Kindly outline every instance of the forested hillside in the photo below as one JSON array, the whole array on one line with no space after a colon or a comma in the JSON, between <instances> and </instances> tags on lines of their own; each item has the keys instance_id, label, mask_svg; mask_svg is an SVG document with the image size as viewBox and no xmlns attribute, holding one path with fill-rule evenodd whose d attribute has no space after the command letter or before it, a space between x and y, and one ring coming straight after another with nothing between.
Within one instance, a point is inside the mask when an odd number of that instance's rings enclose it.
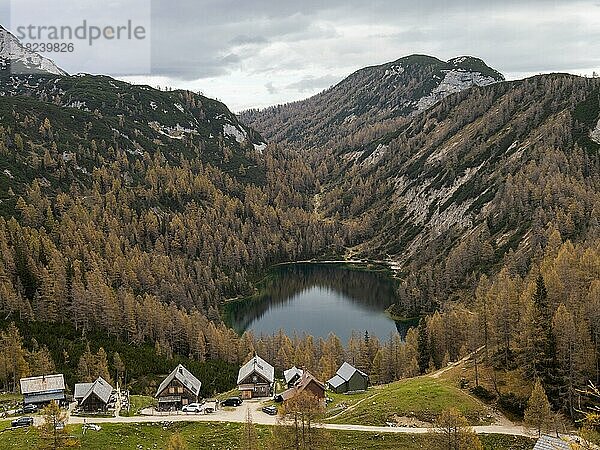
<instances>
[{"instance_id":1,"label":"forested hillside","mask_svg":"<svg viewBox=\"0 0 600 450\"><path fill-rule=\"evenodd\" d=\"M386 64L364 68L352 74L336 85L308 99L258 110L243 111L240 115L241 120L261 132L270 141L293 145L300 150L311 149L319 155L332 148L351 147L368 142L396 128L414 113L425 110L446 96L474 86L482 86L504 80L503 75L488 66L478 58L463 56L444 62L434 57L423 55L411 55Z\"/></svg>"},{"instance_id":2,"label":"forested hillside","mask_svg":"<svg viewBox=\"0 0 600 450\"><path fill-rule=\"evenodd\" d=\"M165 91L119 82L108 77L51 75L0 75L0 309L8 329L0 335L0 383L10 389L34 367L54 362L71 377L88 363L108 358L112 370L116 369L115 355L125 341L160 359L152 370L162 370L171 358L189 358L208 374L223 366L229 373L256 350L280 371L295 363L327 380L345 359L371 374L373 382L382 383L434 370L485 345L486 363L499 370L542 379L553 404L573 415L576 393L589 379L600 383L600 156L600 80L557 74L510 82L476 58L456 58L447 62L414 55L389 64L363 69L329 90L303 102L242 114L245 126L221 103L188 91ZM394 334L385 342L357 332L346 345L334 336L317 340L309 336L238 336L221 322L219 307L226 299L252 293L256 280L274 263L318 257L355 257L390 262L396 273L401 301L391 309L396 316L423 316L419 328L410 330L404 343ZM65 334L81 336L68 361L56 348L17 334L12 319L28 334L54 339L36 327L60 323ZM108 356L96 345L86 348L87 335L110 346ZM508 394L499 387L495 394L501 399ZM232 383L230 375L220 389Z\"/></svg>"},{"instance_id":3,"label":"forested hillside","mask_svg":"<svg viewBox=\"0 0 600 450\"><path fill-rule=\"evenodd\" d=\"M364 127L344 135L344 145L333 145L321 154L310 153L325 181L317 202L319 215L345 224L349 234L347 257L389 260L398 272L402 301L391 310L400 317L429 313L416 332L410 332L399 358L392 344L377 344L367 363L357 362L378 380L385 381L437 369L485 345L484 364L524 380L540 378L554 407L575 417L579 392L589 381L600 382L600 294L598 287L600 276L600 141L597 130L600 117L600 79L554 74L463 90L446 97L420 113L398 122L395 128L379 138L364 144ZM494 384L496 391L485 394L517 414L522 414L527 398L507 387ZM270 113L279 120L293 108L285 106L241 116L268 119ZM298 140L304 152L315 144L317 132L313 129ZM279 130L298 130L283 124ZM348 97L357 91L348 86Z\"/></svg>"},{"instance_id":4,"label":"forested hillside","mask_svg":"<svg viewBox=\"0 0 600 450\"><path fill-rule=\"evenodd\" d=\"M546 245L550 226L556 228L564 239L579 241L597 238L600 184L599 147L590 137L600 114L598 95L600 80L563 75L547 75L524 80L471 89L448 97L394 132L372 143L339 153L335 161L330 163L332 176L320 198L322 214L339 218L349 224L354 255L392 259L402 273L405 304L398 309L411 313L434 309L464 288L472 292L480 273L497 270L497 264L503 261L519 274L525 273Z\"/></svg>"},{"instance_id":5,"label":"forested hillside","mask_svg":"<svg viewBox=\"0 0 600 450\"><path fill-rule=\"evenodd\" d=\"M274 146L266 147L254 131L240 125L224 105L186 91L164 92L117 82L105 77L34 77L13 77L2 86L7 95L0 98L0 197L3 216L0 220L0 306L5 318L73 323L79 330L101 329L135 342L154 341L167 353L195 354L200 358L224 358L222 332L217 306L226 298L251 291L251 278L275 262L315 256L328 251L336 253L344 238L336 224L315 219L310 204L317 184L310 168L295 154Z\"/></svg>"}]
</instances>

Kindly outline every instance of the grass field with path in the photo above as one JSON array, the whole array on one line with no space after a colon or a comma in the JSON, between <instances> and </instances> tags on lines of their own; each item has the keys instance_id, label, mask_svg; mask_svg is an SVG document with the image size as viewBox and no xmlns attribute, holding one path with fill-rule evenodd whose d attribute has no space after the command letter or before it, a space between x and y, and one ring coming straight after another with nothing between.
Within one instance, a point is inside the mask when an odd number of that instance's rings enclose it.
<instances>
[{"instance_id":1,"label":"grass field with path","mask_svg":"<svg viewBox=\"0 0 600 450\"><path fill-rule=\"evenodd\" d=\"M452 406L457 407L472 425L484 425L490 423L489 410L474 398L447 382L426 377L419 377L396 382L385 386L374 388L362 394L335 396L331 409L337 404L347 402L348 406L346 410L327 420L332 423L340 423L382 426L389 422L393 422L394 416L414 418L424 422L433 422L442 411Z\"/></svg>"}]
</instances>

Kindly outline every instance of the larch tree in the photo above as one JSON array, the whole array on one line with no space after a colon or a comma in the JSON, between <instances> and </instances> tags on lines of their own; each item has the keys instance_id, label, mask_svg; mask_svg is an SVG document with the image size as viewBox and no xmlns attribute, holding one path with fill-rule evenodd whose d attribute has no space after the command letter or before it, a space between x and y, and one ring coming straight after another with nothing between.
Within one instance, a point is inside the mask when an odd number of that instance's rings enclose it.
<instances>
[{"instance_id":1,"label":"larch tree","mask_svg":"<svg viewBox=\"0 0 600 450\"><path fill-rule=\"evenodd\" d=\"M329 444L324 437L324 429L315 426L322 420L324 412L324 407L319 398L306 391L303 391L292 398L286 401L280 409L280 415L278 419L278 425L274 428L272 443L274 449L311 450L316 450L329 448Z\"/></svg>"},{"instance_id":2,"label":"larch tree","mask_svg":"<svg viewBox=\"0 0 600 450\"><path fill-rule=\"evenodd\" d=\"M469 424L467 420L460 412L457 408L452 407L443 411L436 420L433 427L428 432L428 448L432 450L484 450L481 442Z\"/></svg>"},{"instance_id":3,"label":"larch tree","mask_svg":"<svg viewBox=\"0 0 600 450\"><path fill-rule=\"evenodd\" d=\"M421 317L418 327L418 339L417 341L418 359L419 370L421 374L426 373L428 368L431 357L429 342L429 338L427 330L427 324L425 319Z\"/></svg>"},{"instance_id":4,"label":"larch tree","mask_svg":"<svg viewBox=\"0 0 600 450\"><path fill-rule=\"evenodd\" d=\"M537 432L540 437L542 432L548 430L552 423L552 414L551 407L543 387L539 379L536 379L532 392L528 400L526 410L525 408L524 420L525 424L533 427Z\"/></svg>"},{"instance_id":5,"label":"larch tree","mask_svg":"<svg viewBox=\"0 0 600 450\"><path fill-rule=\"evenodd\" d=\"M123 361L118 352L115 352L113 356L113 365L115 369L116 373L116 377L115 381L118 383L121 379L123 375L125 372L125 365Z\"/></svg>"},{"instance_id":6,"label":"larch tree","mask_svg":"<svg viewBox=\"0 0 600 450\"><path fill-rule=\"evenodd\" d=\"M44 419L44 423L42 427L43 435L50 443L50 447L55 450L61 448L66 436L66 429L64 426L68 416L66 410L61 409L59 405L55 401L51 401L48 405L43 408L41 413Z\"/></svg>"}]
</instances>

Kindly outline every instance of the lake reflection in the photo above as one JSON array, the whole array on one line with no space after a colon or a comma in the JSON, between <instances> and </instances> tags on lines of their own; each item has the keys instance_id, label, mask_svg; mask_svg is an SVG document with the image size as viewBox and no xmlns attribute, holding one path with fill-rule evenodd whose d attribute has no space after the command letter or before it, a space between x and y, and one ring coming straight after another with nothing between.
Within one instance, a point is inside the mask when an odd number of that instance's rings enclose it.
<instances>
[{"instance_id":1,"label":"lake reflection","mask_svg":"<svg viewBox=\"0 0 600 450\"><path fill-rule=\"evenodd\" d=\"M399 332L403 339L410 324L403 322L395 322L385 314L386 308L398 301L393 281L384 274L350 269L332 264L296 264L276 267L259 286L260 294L253 298L229 303L224 308L226 322L239 333L251 329L255 335L272 334L282 328L288 335L306 333L318 337L326 337L331 331L346 342L354 329L362 334L367 331L383 340L387 340L391 332Z\"/></svg>"}]
</instances>

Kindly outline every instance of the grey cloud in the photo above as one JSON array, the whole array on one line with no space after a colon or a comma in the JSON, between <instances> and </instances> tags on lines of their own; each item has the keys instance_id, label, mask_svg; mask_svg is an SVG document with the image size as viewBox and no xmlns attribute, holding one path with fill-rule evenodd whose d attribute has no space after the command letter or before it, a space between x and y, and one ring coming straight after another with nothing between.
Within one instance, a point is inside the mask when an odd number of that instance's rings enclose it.
<instances>
[{"instance_id":1,"label":"grey cloud","mask_svg":"<svg viewBox=\"0 0 600 450\"><path fill-rule=\"evenodd\" d=\"M339 79L339 75L366 66L394 60L411 53L425 53L445 59L464 54L478 56L502 72L535 72L600 67L600 54L596 50L600 41L600 27L581 24L589 16L598 15L598 0L579 0L564 2L553 0L431 0L305 0L301 2L289 0L150 0L152 4L152 74L168 77L178 84L216 78L223 79L238 73L257 78L256 95L266 88L269 94L285 102L290 91L302 93L325 88ZM0 13L8 10L9 0L0 0ZM574 14L562 14L565 7Z\"/></svg>"},{"instance_id":2,"label":"grey cloud","mask_svg":"<svg viewBox=\"0 0 600 450\"><path fill-rule=\"evenodd\" d=\"M229 41L230 44L236 46L243 45L247 45L266 44L270 42L266 38L262 36L258 36L238 35Z\"/></svg>"},{"instance_id":3,"label":"grey cloud","mask_svg":"<svg viewBox=\"0 0 600 450\"><path fill-rule=\"evenodd\" d=\"M316 90L321 90L326 88L340 81L339 77L328 75L317 77L306 77L296 82L287 85L285 88L295 90L302 93L309 92L313 92Z\"/></svg>"},{"instance_id":4,"label":"grey cloud","mask_svg":"<svg viewBox=\"0 0 600 450\"><path fill-rule=\"evenodd\" d=\"M171 76L190 80L225 74L245 63L244 69L251 73L281 70L280 63L275 57L269 65L254 66L251 58L272 44L295 45L300 42L314 41L318 46L324 39L342 39L333 25L343 27L356 25L371 26L375 29L366 36L363 45L340 47L339 61L324 61L320 55L322 48L316 47L311 60L286 61L288 70L313 63L335 65L346 57L346 61L363 60L365 65L376 62L369 50L381 40L395 40L398 44L398 52L393 59L415 52L447 52L449 58L455 54L471 53L483 58L492 65L507 70L518 70L528 67L530 61L540 62L539 55L543 55L546 67L563 66L564 58L552 52L553 46L561 43L561 35L577 34L577 38L593 42L589 34L570 32L568 25L551 33L546 51L536 48L533 53L525 54L526 45L509 46L511 42L523 43L528 40L540 45L532 29L536 30L536 17L530 17L532 26L522 30L514 30L503 14L528 6L538 8L543 12L551 11L561 3L554 0L506 0L502 2L466 0L421 0L417 3L405 0L376 0L368 2L361 0L307 0L300 2L285 0L258 0L250 2L239 0L179 0L176 7L165 0L153 0L153 58L155 71L169 76L169 68L173 68ZM485 29L477 23L480 18L493 18L497 14L498 19L492 27ZM238 46L253 47L234 58L229 57ZM381 33L375 30L378 25L387 25L396 31ZM495 56L510 46L512 50L511 58L504 52L501 59ZM572 67L584 63L581 57L566 66ZM597 5L596 1L589 1L588 6Z\"/></svg>"}]
</instances>

